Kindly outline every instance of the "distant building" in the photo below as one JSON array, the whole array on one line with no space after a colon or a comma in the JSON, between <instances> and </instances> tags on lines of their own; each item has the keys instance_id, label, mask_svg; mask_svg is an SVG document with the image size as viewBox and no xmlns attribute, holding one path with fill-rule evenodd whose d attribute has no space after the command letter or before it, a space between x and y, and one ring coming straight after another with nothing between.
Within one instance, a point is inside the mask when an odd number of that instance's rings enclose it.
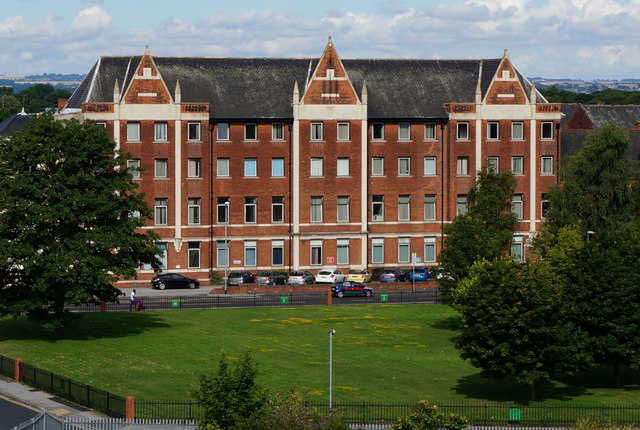
<instances>
[{"instance_id":1,"label":"distant building","mask_svg":"<svg viewBox=\"0 0 640 430\"><path fill-rule=\"evenodd\" d=\"M21 112L15 115L13 115L0 122L0 137L7 137L16 132L23 130L26 123L37 114L26 114L23 107Z\"/></svg>"}]
</instances>

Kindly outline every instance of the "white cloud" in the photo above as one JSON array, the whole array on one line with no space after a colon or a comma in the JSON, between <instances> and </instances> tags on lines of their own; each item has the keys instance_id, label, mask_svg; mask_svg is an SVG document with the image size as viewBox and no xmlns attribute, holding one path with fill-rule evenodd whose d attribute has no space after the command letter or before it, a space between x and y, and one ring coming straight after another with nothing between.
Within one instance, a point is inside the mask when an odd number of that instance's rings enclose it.
<instances>
[{"instance_id":1,"label":"white cloud","mask_svg":"<svg viewBox=\"0 0 640 430\"><path fill-rule=\"evenodd\" d=\"M112 20L111 16L101 8L96 6L80 11L69 28L69 31L81 33L100 33L100 31L110 27Z\"/></svg>"}]
</instances>

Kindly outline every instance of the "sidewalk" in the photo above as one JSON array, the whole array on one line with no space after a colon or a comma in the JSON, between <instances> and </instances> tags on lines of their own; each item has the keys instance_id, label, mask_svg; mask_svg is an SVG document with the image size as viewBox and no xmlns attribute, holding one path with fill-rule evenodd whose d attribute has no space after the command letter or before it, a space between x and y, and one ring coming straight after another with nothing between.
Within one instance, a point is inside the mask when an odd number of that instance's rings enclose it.
<instances>
[{"instance_id":1,"label":"sidewalk","mask_svg":"<svg viewBox=\"0 0 640 430\"><path fill-rule=\"evenodd\" d=\"M54 415L61 417L94 418L104 418L105 416L93 411L59 398L47 393L36 390L26 385L21 384L7 378L0 376L0 397L38 412L45 410Z\"/></svg>"}]
</instances>

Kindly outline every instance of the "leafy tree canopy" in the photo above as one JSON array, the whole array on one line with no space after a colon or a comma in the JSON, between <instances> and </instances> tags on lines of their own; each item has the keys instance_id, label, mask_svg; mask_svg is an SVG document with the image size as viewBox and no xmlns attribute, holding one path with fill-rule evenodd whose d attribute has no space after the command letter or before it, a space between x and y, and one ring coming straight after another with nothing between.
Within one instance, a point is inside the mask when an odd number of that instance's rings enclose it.
<instances>
[{"instance_id":1,"label":"leafy tree canopy","mask_svg":"<svg viewBox=\"0 0 640 430\"><path fill-rule=\"evenodd\" d=\"M572 91L558 89L555 85L546 89L540 89L541 94L551 103L571 103L594 104L598 103L611 104L640 104L640 91L628 91L612 89L607 89L590 93L579 93Z\"/></svg>"}]
</instances>

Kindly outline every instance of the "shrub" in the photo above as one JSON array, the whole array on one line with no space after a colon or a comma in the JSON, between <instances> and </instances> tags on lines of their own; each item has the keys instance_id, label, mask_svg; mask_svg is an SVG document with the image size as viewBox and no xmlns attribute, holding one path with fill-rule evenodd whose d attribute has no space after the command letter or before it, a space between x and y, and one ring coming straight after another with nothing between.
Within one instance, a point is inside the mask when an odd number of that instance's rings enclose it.
<instances>
[{"instance_id":1,"label":"shrub","mask_svg":"<svg viewBox=\"0 0 640 430\"><path fill-rule=\"evenodd\" d=\"M438 411L437 406L431 405L428 401L424 400L418 403L412 410L409 416L400 418L391 428L391 430L461 430L469 427L468 419L453 413L444 414Z\"/></svg>"},{"instance_id":2,"label":"shrub","mask_svg":"<svg viewBox=\"0 0 640 430\"><path fill-rule=\"evenodd\" d=\"M212 285L224 285L224 280L220 273L215 271L211 271L210 274L210 280Z\"/></svg>"},{"instance_id":3,"label":"shrub","mask_svg":"<svg viewBox=\"0 0 640 430\"><path fill-rule=\"evenodd\" d=\"M575 426L571 428L578 430L631 430L634 428L630 426L619 425L612 423L607 419L603 419L592 417L580 417L576 422Z\"/></svg>"}]
</instances>

